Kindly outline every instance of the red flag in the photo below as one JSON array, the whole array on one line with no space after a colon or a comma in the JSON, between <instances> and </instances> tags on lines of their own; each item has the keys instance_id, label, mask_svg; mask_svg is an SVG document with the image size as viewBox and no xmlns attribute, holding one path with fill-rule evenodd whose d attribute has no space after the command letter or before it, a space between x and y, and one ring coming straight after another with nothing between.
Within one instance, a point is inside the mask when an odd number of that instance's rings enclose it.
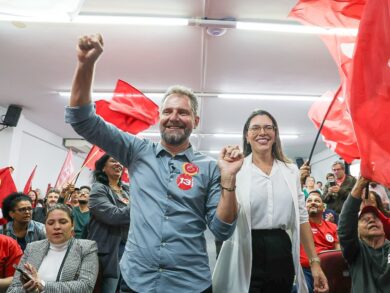
<instances>
[{"instance_id":1,"label":"red flag","mask_svg":"<svg viewBox=\"0 0 390 293\"><path fill-rule=\"evenodd\" d=\"M338 67L341 81L341 88L339 92L336 96L335 102L330 110L321 132L325 142L330 148L341 156L345 161L350 162L354 159L360 157L359 151L354 131L348 104L349 100L349 92L348 85L351 75L353 49L356 41L356 37L352 35L320 35L330 52ZM341 28L358 29L359 22L366 0L300 0L290 13L290 15L307 25L312 25L327 28ZM320 100L314 103L308 113L309 117L318 128L322 121L331 101L328 96L334 96L334 93L327 93L328 100Z\"/></svg>"},{"instance_id":2,"label":"red flag","mask_svg":"<svg viewBox=\"0 0 390 293\"><path fill-rule=\"evenodd\" d=\"M48 183L48 184L45 195L47 195L50 189L52 189L51 183Z\"/></svg>"},{"instance_id":3,"label":"red flag","mask_svg":"<svg viewBox=\"0 0 390 293\"><path fill-rule=\"evenodd\" d=\"M95 170L95 162L101 158L105 153L103 150L98 147L94 145L89 152L82 165L83 168L84 166L91 170Z\"/></svg>"},{"instance_id":4,"label":"red flag","mask_svg":"<svg viewBox=\"0 0 390 293\"><path fill-rule=\"evenodd\" d=\"M0 170L0 208L2 207L2 203L5 197L6 197L10 194L17 191L17 189L13 180L10 169L12 167L6 167L1 169Z\"/></svg>"},{"instance_id":5,"label":"red flag","mask_svg":"<svg viewBox=\"0 0 390 293\"><path fill-rule=\"evenodd\" d=\"M96 101L96 113L101 116L104 120L113 124L122 130L132 134L136 134L148 128L158 122L159 113L158 110L158 106L141 92L127 83L121 80L118 80L112 99L108 101L106 100L102 100ZM96 146L93 146L87 156L82 166L86 166L91 170L95 170L95 162L103 156L105 152Z\"/></svg>"},{"instance_id":6,"label":"red flag","mask_svg":"<svg viewBox=\"0 0 390 293\"><path fill-rule=\"evenodd\" d=\"M354 57L352 76L350 88L351 92L350 105L352 118L361 156L361 171L362 175L382 184L390 188L390 134L389 130L390 86L390 4L388 0L379 0L377 1L367 1L360 25L358 40Z\"/></svg>"},{"instance_id":7,"label":"red flag","mask_svg":"<svg viewBox=\"0 0 390 293\"><path fill-rule=\"evenodd\" d=\"M73 154L71 149L68 149L67 155L65 160L58 177L55 186L56 189L62 189L66 184L71 183L72 179L75 179L72 176L74 172L74 169L72 161L73 159Z\"/></svg>"},{"instance_id":8,"label":"red flag","mask_svg":"<svg viewBox=\"0 0 390 293\"><path fill-rule=\"evenodd\" d=\"M136 134L148 128L157 122L159 117L158 106L152 101L145 96L141 92L122 80L118 80L112 100L107 101L105 100L96 101L96 113L101 116L104 120L113 124L122 130L134 134Z\"/></svg>"},{"instance_id":9,"label":"red flag","mask_svg":"<svg viewBox=\"0 0 390 293\"><path fill-rule=\"evenodd\" d=\"M31 189L32 185L32 181L34 177L37 166L37 164L34 168L27 181L24 188L23 193L28 194L28 193L32 188Z\"/></svg>"}]
</instances>

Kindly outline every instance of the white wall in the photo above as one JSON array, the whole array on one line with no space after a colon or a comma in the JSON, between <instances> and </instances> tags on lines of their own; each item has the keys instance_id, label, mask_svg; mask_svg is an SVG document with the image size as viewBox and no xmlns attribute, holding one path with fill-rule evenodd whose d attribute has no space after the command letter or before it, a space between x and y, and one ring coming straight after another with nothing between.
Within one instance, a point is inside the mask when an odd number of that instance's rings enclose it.
<instances>
[{"instance_id":1,"label":"white wall","mask_svg":"<svg viewBox=\"0 0 390 293\"><path fill-rule=\"evenodd\" d=\"M332 164L339 159L339 156L335 153L329 149L327 149L315 155L313 155L311 162L311 169L312 173L311 174L316 180L317 181L322 181L324 185L326 181L326 174L332 171Z\"/></svg>"},{"instance_id":2,"label":"white wall","mask_svg":"<svg viewBox=\"0 0 390 293\"><path fill-rule=\"evenodd\" d=\"M62 144L62 138L31 122L21 115L18 125L15 127L6 129L0 132L0 167L12 166L16 169L13 174L13 178L18 189L22 190L35 165L38 165L33 182L33 188L39 188L45 192L49 182L53 187L66 156L67 150ZM85 185L90 185L90 170L83 170L79 177L76 186ZM74 153L73 159L73 163L75 170L79 170L84 158ZM0 113L4 114L4 108L0 108Z\"/></svg>"}]
</instances>

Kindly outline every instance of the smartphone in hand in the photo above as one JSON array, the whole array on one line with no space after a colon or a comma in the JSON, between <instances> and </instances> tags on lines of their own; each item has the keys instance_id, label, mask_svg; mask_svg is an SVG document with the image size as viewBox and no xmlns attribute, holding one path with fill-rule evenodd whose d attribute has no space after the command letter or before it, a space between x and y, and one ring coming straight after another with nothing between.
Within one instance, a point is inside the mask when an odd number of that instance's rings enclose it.
<instances>
[{"instance_id":1,"label":"smartphone in hand","mask_svg":"<svg viewBox=\"0 0 390 293\"><path fill-rule=\"evenodd\" d=\"M15 269L16 270L19 272L20 272L21 275L24 280L26 280L27 283L29 281L34 279L33 278L31 275L31 274L28 273L24 270L18 267L14 264L13 266Z\"/></svg>"}]
</instances>

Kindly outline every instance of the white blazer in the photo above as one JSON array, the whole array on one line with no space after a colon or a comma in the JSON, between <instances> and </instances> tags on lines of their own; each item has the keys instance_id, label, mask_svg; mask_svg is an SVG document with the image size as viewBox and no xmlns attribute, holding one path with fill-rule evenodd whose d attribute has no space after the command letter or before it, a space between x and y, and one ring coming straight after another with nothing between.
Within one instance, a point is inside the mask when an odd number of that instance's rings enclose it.
<instances>
[{"instance_id":1,"label":"white blazer","mask_svg":"<svg viewBox=\"0 0 390 293\"><path fill-rule=\"evenodd\" d=\"M251 276L252 262L251 215L250 198L252 153L245 158L242 168L237 175L236 190L237 199L240 207L238 215L236 228L232 236L224 242L217 260L213 275L213 292L218 293L247 293L249 289ZM299 197L304 197L300 185L299 172L297 167L292 164L286 164L276 160L276 162L282 170L283 176L291 192L295 214L293 227L291 228L292 240L292 252L295 271L297 278L297 282L299 289L298 293L307 293L308 291L302 269L300 265L300 224Z\"/></svg>"}]
</instances>

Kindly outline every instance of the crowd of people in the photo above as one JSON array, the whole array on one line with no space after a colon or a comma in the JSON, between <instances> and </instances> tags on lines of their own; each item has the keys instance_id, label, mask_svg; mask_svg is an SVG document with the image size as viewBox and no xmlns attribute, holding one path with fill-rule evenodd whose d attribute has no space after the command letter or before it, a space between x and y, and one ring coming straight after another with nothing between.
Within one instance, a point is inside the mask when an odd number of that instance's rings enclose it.
<instances>
[{"instance_id":1,"label":"crowd of people","mask_svg":"<svg viewBox=\"0 0 390 293\"><path fill-rule=\"evenodd\" d=\"M160 110L160 123L161 141L157 143L131 135L106 122L95 113L91 98L92 82L96 63L103 50L103 41L100 35L83 36L78 43L78 63L73 82L70 104L66 109L66 120L82 137L107 152L96 162L92 185L76 188L71 184L62 190L49 189L42 203L36 190L25 194L16 192L7 196L2 203L2 212L8 223L2 227L0 238L0 291L15 292L98 292L106 293L125 292L214 292L218 293L275 292L329 292L328 280L322 268L319 254L327 250L341 250L350 270L353 292L390 292L390 246L389 199L386 188L363 177L355 178L349 174L343 161L335 161L323 187L310 173L311 167L305 163L300 169L287 158L282 149L277 121L268 111L256 110L250 114L243 127L243 152L236 144L223 147L217 161L195 150L188 139L199 123L197 98L191 90L182 86L171 87L164 96ZM221 247L213 274L210 270L204 231L209 228ZM128 168L131 181L129 186L120 182L124 166Z\"/></svg>"}]
</instances>

